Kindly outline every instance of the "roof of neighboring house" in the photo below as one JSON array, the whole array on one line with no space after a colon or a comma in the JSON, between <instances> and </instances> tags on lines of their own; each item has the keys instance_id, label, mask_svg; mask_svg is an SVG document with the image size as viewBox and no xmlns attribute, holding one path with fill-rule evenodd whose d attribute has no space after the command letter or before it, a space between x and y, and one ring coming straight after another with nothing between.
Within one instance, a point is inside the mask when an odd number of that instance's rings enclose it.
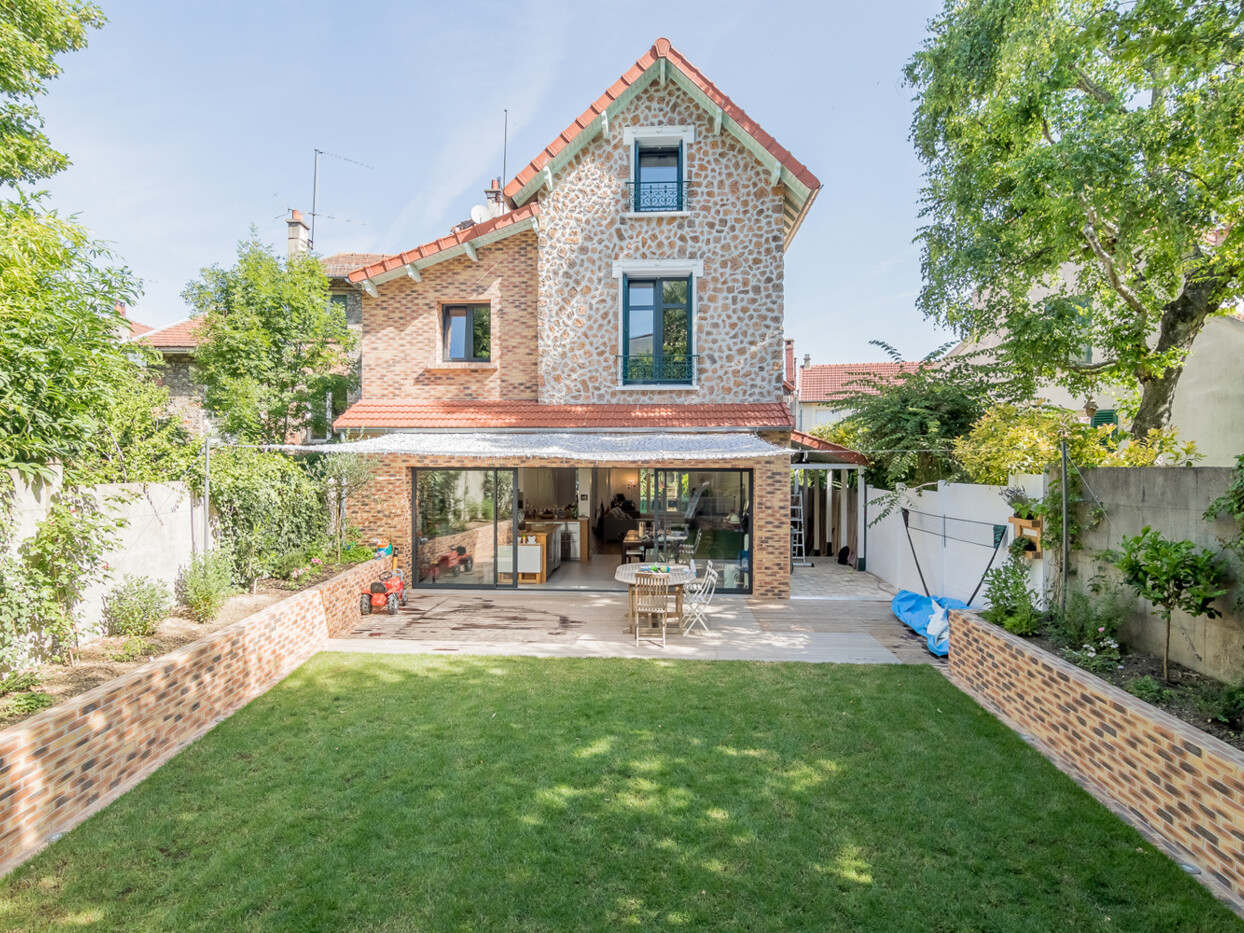
<instances>
[{"instance_id":1,"label":"roof of neighboring house","mask_svg":"<svg viewBox=\"0 0 1244 933\"><path fill-rule=\"evenodd\" d=\"M377 262L386 258L388 254L378 253L343 252L324 257L320 261L326 275L330 278L346 278L351 271Z\"/></svg>"},{"instance_id":2,"label":"roof of neighboring house","mask_svg":"<svg viewBox=\"0 0 1244 933\"><path fill-rule=\"evenodd\" d=\"M133 339L153 330L153 328L149 326L136 321L128 319L129 328L128 339Z\"/></svg>"},{"instance_id":3,"label":"roof of neighboring house","mask_svg":"<svg viewBox=\"0 0 1244 933\"><path fill-rule=\"evenodd\" d=\"M865 455L842 446L800 431L792 431L791 436L792 447L798 449L807 449L835 455L834 459L843 462L855 463L866 467L870 461Z\"/></svg>"},{"instance_id":4,"label":"roof of neighboring house","mask_svg":"<svg viewBox=\"0 0 1244 933\"><path fill-rule=\"evenodd\" d=\"M367 279L376 279L389 273L391 278L402 273L405 266L425 260L459 247L464 247L463 252L468 248L463 245L485 237L492 242L528 228L529 222L539 213L538 203L534 202L526 206L464 229L399 254L393 255L353 270L348 277L351 282L357 283Z\"/></svg>"},{"instance_id":5,"label":"roof of neighboring house","mask_svg":"<svg viewBox=\"0 0 1244 933\"><path fill-rule=\"evenodd\" d=\"M198 335L202 322L202 317L192 317L149 331L138 338L141 343L160 349L191 349L198 345Z\"/></svg>"},{"instance_id":6,"label":"roof of neighboring house","mask_svg":"<svg viewBox=\"0 0 1244 933\"><path fill-rule=\"evenodd\" d=\"M335 421L334 428L370 428L466 430L630 429L634 430L750 428L789 429L792 422L789 410L781 403L727 404L597 404L563 405L543 404L533 401L485 401L469 400L423 401L386 399L358 401Z\"/></svg>"},{"instance_id":7,"label":"roof of neighboring house","mask_svg":"<svg viewBox=\"0 0 1244 933\"><path fill-rule=\"evenodd\" d=\"M801 402L815 402L834 401L858 391L871 391L867 386L849 384L868 376L885 379L906 372L915 372L920 365L915 362L880 362L874 363L823 364L804 366L800 377L799 396Z\"/></svg>"},{"instance_id":8,"label":"roof of neighboring house","mask_svg":"<svg viewBox=\"0 0 1244 933\"><path fill-rule=\"evenodd\" d=\"M505 197L521 205L536 193L531 185L547 164L556 172L564 158L568 158L596 135L595 128L583 138L588 128L600 126L602 115L610 106L653 75L663 82L670 78L708 109L720 109L723 127L772 158L781 166L781 181L794 180L804 191L794 204L787 205L787 241L794 232L822 184L813 173L727 96L666 39L658 39L628 71L550 143L505 186ZM658 67L662 60L675 67L673 75L669 75L667 67Z\"/></svg>"}]
</instances>

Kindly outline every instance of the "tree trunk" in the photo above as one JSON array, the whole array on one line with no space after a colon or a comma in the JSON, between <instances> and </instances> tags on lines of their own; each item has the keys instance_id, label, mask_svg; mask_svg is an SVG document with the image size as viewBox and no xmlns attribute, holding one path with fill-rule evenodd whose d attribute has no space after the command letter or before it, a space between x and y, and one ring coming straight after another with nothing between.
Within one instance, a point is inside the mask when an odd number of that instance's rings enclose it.
<instances>
[{"instance_id":1,"label":"tree trunk","mask_svg":"<svg viewBox=\"0 0 1244 933\"><path fill-rule=\"evenodd\" d=\"M1210 273L1202 263L1187 275L1184 288L1179 296L1164 306L1159 324L1158 337L1153 353L1163 353L1173 350L1188 352L1210 314L1218 310L1217 292L1222 282L1221 276ZM1177 385L1184 369L1182 360L1157 376L1143 373L1138 374L1141 391L1141 402L1131 428L1132 438L1139 440L1147 437L1149 430L1166 428L1170 423L1172 406Z\"/></svg>"},{"instance_id":2,"label":"tree trunk","mask_svg":"<svg viewBox=\"0 0 1244 933\"><path fill-rule=\"evenodd\" d=\"M1165 643L1163 659L1163 681L1169 683L1168 663L1171 628L1171 612L1167 611L1164 615L1165 619Z\"/></svg>"}]
</instances>

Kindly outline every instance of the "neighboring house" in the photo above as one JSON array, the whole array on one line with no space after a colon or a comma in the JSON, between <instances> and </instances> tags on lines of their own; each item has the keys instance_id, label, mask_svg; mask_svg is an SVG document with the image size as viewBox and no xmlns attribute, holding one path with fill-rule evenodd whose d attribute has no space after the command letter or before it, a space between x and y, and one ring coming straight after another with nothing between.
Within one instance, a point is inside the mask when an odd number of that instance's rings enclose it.
<instances>
[{"instance_id":1,"label":"neighboring house","mask_svg":"<svg viewBox=\"0 0 1244 933\"><path fill-rule=\"evenodd\" d=\"M382 457L379 473L351 514L354 524L395 543L413 585L516 586L520 583L612 586L618 560L647 557L639 525L656 526L651 545L722 565L724 589L778 598L789 595L791 414L784 400L783 290L784 253L821 187L817 178L663 38L511 181L450 235L355 269L347 278L362 290L362 397L334 425Z\"/></svg>"},{"instance_id":2,"label":"neighboring house","mask_svg":"<svg viewBox=\"0 0 1244 933\"><path fill-rule=\"evenodd\" d=\"M1244 315L1237 313L1209 319L1193 344L1177 386L1172 408L1171 423L1182 441L1193 441L1204 458L1199 466L1234 466L1237 455L1244 454L1244 369ZM1059 386L1044 386L1038 400L1051 405L1072 410L1084 410L1088 401L1093 404L1093 425L1120 423L1116 397L1107 390L1090 399L1074 396ZM987 360L989 350L1001 343L1001 335L991 335L979 341L965 341L950 351L949 356L983 351ZM1097 350L1085 347L1085 362L1093 362Z\"/></svg>"},{"instance_id":3,"label":"neighboring house","mask_svg":"<svg viewBox=\"0 0 1244 933\"><path fill-rule=\"evenodd\" d=\"M203 390L191 377L192 356L199 343L201 317L191 316L159 328L152 328L132 322L128 339L137 341L160 353L163 364L155 380L169 391L170 407L190 430L201 435L208 431L208 420L202 408ZM357 337L361 336L361 296L357 288L348 282L348 273L363 264L385 258L383 254L357 253L339 253L320 259L329 280L330 300L340 311ZM309 250L308 228L299 211L293 210L288 221L288 253L290 257ZM347 406L358 399L358 389L346 401ZM353 355L354 365L358 365L359 353L357 349ZM332 415L339 415L345 407L339 407Z\"/></svg>"},{"instance_id":4,"label":"neighboring house","mask_svg":"<svg viewBox=\"0 0 1244 933\"><path fill-rule=\"evenodd\" d=\"M920 364L913 362L891 362L824 364L811 365L809 356L805 356L804 364L799 368L796 415L796 430L809 432L818 426L837 423L849 415L848 411L835 406L843 398L860 391L872 391L868 386L856 385L859 380L872 378L885 380L904 372L914 372Z\"/></svg>"}]
</instances>

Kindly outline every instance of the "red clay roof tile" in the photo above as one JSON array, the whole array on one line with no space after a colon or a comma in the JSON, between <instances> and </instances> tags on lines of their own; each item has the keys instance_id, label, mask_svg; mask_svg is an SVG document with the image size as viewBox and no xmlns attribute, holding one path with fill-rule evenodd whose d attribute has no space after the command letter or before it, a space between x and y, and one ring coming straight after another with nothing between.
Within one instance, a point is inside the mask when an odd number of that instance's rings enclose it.
<instances>
[{"instance_id":1,"label":"red clay roof tile","mask_svg":"<svg viewBox=\"0 0 1244 933\"><path fill-rule=\"evenodd\" d=\"M357 402L336 420L335 428L429 428L475 430L598 428L639 428L644 429L694 428L786 429L793 424L789 410L782 403L725 404L608 404L552 405L529 401L482 401L472 400L426 401L386 399Z\"/></svg>"},{"instance_id":2,"label":"red clay roof tile","mask_svg":"<svg viewBox=\"0 0 1244 933\"><path fill-rule=\"evenodd\" d=\"M198 345L198 334L202 321L202 317L191 317L151 331L141 336L137 341L143 344L158 348L187 347L192 348Z\"/></svg>"},{"instance_id":3,"label":"red clay roof tile","mask_svg":"<svg viewBox=\"0 0 1244 933\"><path fill-rule=\"evenodd\" d=\"M382 253L369 253L343 252L324 257L320 261L327 276L331 278L337 278L346 277L352 271L361 267L377 262L386 258L388 254Z\"/></svg>"},{"instance_id":4,"label":"red clay roof tile","mask_svg":"<svg viewBox=\"0 0 1244 933\"><path fill-rule=\"evenodd\" d=\"M356 283L398 268L408 263L427 258L438 253L497 230L502 230L539 214L538 202L533 202L518 209L425 244L402 253L390 256L351 271L348 276L350 281Z\"/></svg>"},{"instance_id":5,"label":"red clay roof tile","mask_svg":"<svg viewBox=\"0 0 1244 933\"><path fill-rule=\"evenodd\" d=\"M869 376L883 378L893 377L902 372L914 372L920 364L913 362L883 362L877 363L822 364L806 366L801 370L799 385L800 402L816 402L833 401L858 391L869 391L868 386L850 384Z\"/></svg>"}]
</instances>

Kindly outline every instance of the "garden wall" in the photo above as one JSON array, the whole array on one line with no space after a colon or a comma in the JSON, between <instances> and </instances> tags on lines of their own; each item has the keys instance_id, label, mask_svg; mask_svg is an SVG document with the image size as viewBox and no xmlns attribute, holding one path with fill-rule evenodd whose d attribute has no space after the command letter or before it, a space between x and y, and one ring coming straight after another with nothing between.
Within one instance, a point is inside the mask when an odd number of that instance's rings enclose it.
<instances>
[{"instance_id":1,"label":"garden wall","mask_svg":"<svg viewBox=\"0 0 1244 933\"><path fill-rule=\"evenodd\" d=\"M1007 538L992 564L995 568L1009 559L1006 547L1014 538L1014 528L1006 521L1013 511L1001 496L1002 486L938 482L937 488L903 493L903 504L909 508L910 544L898 509L867 529L866 569L896 588L922 593L921 571L931 594L967 601L983 575L993 550L993 524L1007 525ZM1044 496L1044 479L1040 475L1014 476L1013 484L1023 486L1034 500ZM1030 586L1036 593L1044 593L1046 560L1036 559L1030 565ZM873 522L884 507L889 494L869 488L868 522ZM971 604L975 607L985 606L983 585Z\"/></svg>"},{"instance_id":2,"label":"garden wall","mask_svg":"<svg viewBox=\"0 0 1244 933\"><path fill-rule=\"evenodd\" d=\"M1234 519L1226 515L1206 523L1202 514L1230 483L1232 469L1215 467L1172 468L1154 467L1146 468L1102 468L1082 471L1085 501L1076 507L1082 531L1079 548L1071 552L1072 585L1086 586L1096 575L1117 583L1122 577L1113 565L1099 559L1102 549L1118 549L1124 536L1137 536L1147 524L1172 540L1191 540L1200 546L1222 552L1222 542L1240 531ZM1195 618L1176 612L1172 625L1171 658L1179 664L1228 682L1244 675L1244 613L1237 602L1241 583L1235 579L1231 590L1214 605L1225 614L1219 619ZM1121 640L1127 645L1161 657L1166 627L1149 603L1124 590L1135 609L1121 630ZM1091 528L1090 512L1096 498L1105 509L1105 517Z\"/></svg>"},{"instance_id":3,"label":"garden wall","mask_svg":"<svg viewBox=\"0 0 1244 933\"><path fill-rule=\"evenodd\" d=\"M127 574L143 575L165 583L171 593L179 575L196 549L202 546L202 511L197 512L189 488L184 482L105 484L89 487L89 491L110 513L126 523L117 530L118 546L104 556L110 570L110 578L91 584L77 607L82 620L81 632L87 640L102 634L103 597ZM15 471L10 471L15 493L16 542L32 536L50 508L52 497L61 489L60 470L56 467L56 478L48 482L28 482Z\"/></svg>"},{"instance_id":4,"label":"garden wall","mask_svg":"<svg viewBox=\"0 0 1244 933\"><path fill-rule=\"evenodd\" d=\"M1244 753L1239 751L1084 671L969 613L951 613L949 671L956 684L1030 733L1064 770L1084 776L1134 820L1182 850L1222 889L1244 900Z\"/></svg>"},{"instance_id":5,"label":"garden wall","mask_svg":"<svg viewBox=\"0 0 1244 933\"><path fill-rule=\"evenodd\" d=\"M358 596L360 587L375 577L376 565L369 561L309 590L303 591L0 733L0 872L8 870L133 786L216 723L265 692L325 645L327 638L348 630L359 621Z\"/></svg>"}]
</instances>

